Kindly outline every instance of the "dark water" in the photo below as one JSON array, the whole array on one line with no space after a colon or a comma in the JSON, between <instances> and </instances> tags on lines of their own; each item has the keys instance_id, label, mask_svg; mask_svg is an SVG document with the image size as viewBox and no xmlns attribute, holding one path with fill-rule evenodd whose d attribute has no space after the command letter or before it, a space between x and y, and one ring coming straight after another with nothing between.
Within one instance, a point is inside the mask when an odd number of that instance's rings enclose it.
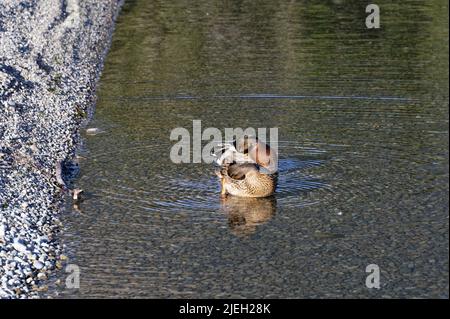
<instances>
[{"instance_id":1,"label":"dark water","mask_svg":"<svg viewBox=\"0 0 450 319\"><path fill-rule=\"evenodd\" d=\"M104 133L86 137L82 153L81 174L75 185L87 192L85 201L65 214L63 237L70 262L81 268L81 286L79 290L53 289L49 293L65 297L283 297L302 298L325 297L448 297L448 1L378 1L381 11L381 30L366 30L364 1L174 1L142 1L127 2L119 19L99 90L99 100L92 126L102 129ZM202 120L202 127L279 127L280 181L275 198L244 200L230 197L224 200L219 199L219 186L210 164L175 164L170 161L170 131L177 126L191 130L193 120ZM381 289L368 289L365 284L368 264L377 264L381 271ZM62 270L58 275L63 282L66 275Z\"/></svg>"}]
</instances>

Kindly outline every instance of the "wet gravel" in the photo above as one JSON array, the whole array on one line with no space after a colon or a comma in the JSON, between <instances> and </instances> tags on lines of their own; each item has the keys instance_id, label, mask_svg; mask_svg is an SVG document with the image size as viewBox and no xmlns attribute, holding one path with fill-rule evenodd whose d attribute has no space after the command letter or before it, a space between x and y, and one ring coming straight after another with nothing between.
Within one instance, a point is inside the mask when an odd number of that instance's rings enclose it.
<instances>
[{"instance_id":1,"label":"wet gravel","mask_svg":"<svg viewBox=\"0 0 450 319\"><path fill-rule=\"evenodd\" d=\"M79 128L90 118L95 100L95 88L110 41L115 19L121 5L121 0L34 0L30 1L9 0L0 2L0 230L0 298L20 298L39 297L39 291L46 291L46 282L53 269L63 267L65 258L58 234L61 228L59 217L65 197L69 192L69 174L74 165L72 160L79 137Z\"/></svg>"}]
</instances>

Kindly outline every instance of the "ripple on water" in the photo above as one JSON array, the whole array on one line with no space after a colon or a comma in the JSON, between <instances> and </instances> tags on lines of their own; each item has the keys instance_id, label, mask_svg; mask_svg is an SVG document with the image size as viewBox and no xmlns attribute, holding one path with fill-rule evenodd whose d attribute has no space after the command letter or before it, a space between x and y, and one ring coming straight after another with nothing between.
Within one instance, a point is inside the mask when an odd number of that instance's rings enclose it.
<instances>
[{"instance_id":1,"label":"ripple on water","mask_svg":"<svg viewBox=\"0 0 450 319\"><path fill-rule=\"evenodd\" d=\"M90 169L96 176L97 187L94 196L110 206L125 207L129 210L138 209L150 212L167 213L171 214L190 212L191 216L200 219L214 219L221 218L216 212L230 211L230 207L236 206L236 210L243 211L243 205L250 211L258 211L257 206L264 206L264 200L230 200L224 210L224 203L219 198L220 189L218 180L215 175L213 165L199 164L184 164L162 163L157 172L154 167L147 167L149 160L129 163L125 169L121 162L126 160L143 158L141 152L150 153L161 153L163 146L159 145L145 145L119 149L114 153L109 151L96 154L93 162L109 169L98 169L94 167ZM302 146L297 143L282 140L279 144L279 152L281 157L279 161L279 181L275 196L275 204L271 203L268 207L281 208L300 207L314 204L317 200L310 200L305 194L321 189L326 191L330 186L312 173L313 169L327 164L326 151L322 148L318 148L311 145ZM235 205L237 201L241 201L240 207ZM149 170L149 174L142 173ZM287 157L282 156L286 153Z\"/></svg>"}]
</instances>

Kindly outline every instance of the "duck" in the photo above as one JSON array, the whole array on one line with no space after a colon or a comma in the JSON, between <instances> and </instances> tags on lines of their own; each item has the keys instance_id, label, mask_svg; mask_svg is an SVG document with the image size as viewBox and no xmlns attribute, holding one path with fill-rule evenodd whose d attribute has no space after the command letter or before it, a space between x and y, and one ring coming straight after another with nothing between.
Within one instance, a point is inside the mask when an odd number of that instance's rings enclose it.
<instances>
[{"instance_id":1,"label":"duck","mask_svg":"<svg viewBox=\"0 0 450 319\"><path fill-rule=\"evenodd\" d=\"M218 167L215 174L220 178L221 187L220 197L225 197L228 195L243 197L267 197L273 195L276 189L278 177L277 166L277 152L267 144L252 136L244 136L244 137L231 143L222 144L220 151L222 154L217 158L216 163Z\"/></svg>"}]
</instances>

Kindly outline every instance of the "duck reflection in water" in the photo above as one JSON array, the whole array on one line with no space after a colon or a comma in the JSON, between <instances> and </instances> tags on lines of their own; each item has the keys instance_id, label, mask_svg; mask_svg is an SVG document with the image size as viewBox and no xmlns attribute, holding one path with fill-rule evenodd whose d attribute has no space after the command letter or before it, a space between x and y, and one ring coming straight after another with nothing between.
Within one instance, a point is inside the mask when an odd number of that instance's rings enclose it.
<instances>
[{"instance_id":1,"label":"duck reflection in water","mask_svg":"<svg viewBox=\"0 0 450 319\"><path fill-rule=\"evenodd\" d=\"M267 222L275 215L277 207L277 202L275 197L273 196L262 198L245 198L233 196L221 197L221 208L228 218L228 224L231 232L237 236L242 237L248 236L254 233L259 225L261 225Z\"/></svg>"}]
</instances>

